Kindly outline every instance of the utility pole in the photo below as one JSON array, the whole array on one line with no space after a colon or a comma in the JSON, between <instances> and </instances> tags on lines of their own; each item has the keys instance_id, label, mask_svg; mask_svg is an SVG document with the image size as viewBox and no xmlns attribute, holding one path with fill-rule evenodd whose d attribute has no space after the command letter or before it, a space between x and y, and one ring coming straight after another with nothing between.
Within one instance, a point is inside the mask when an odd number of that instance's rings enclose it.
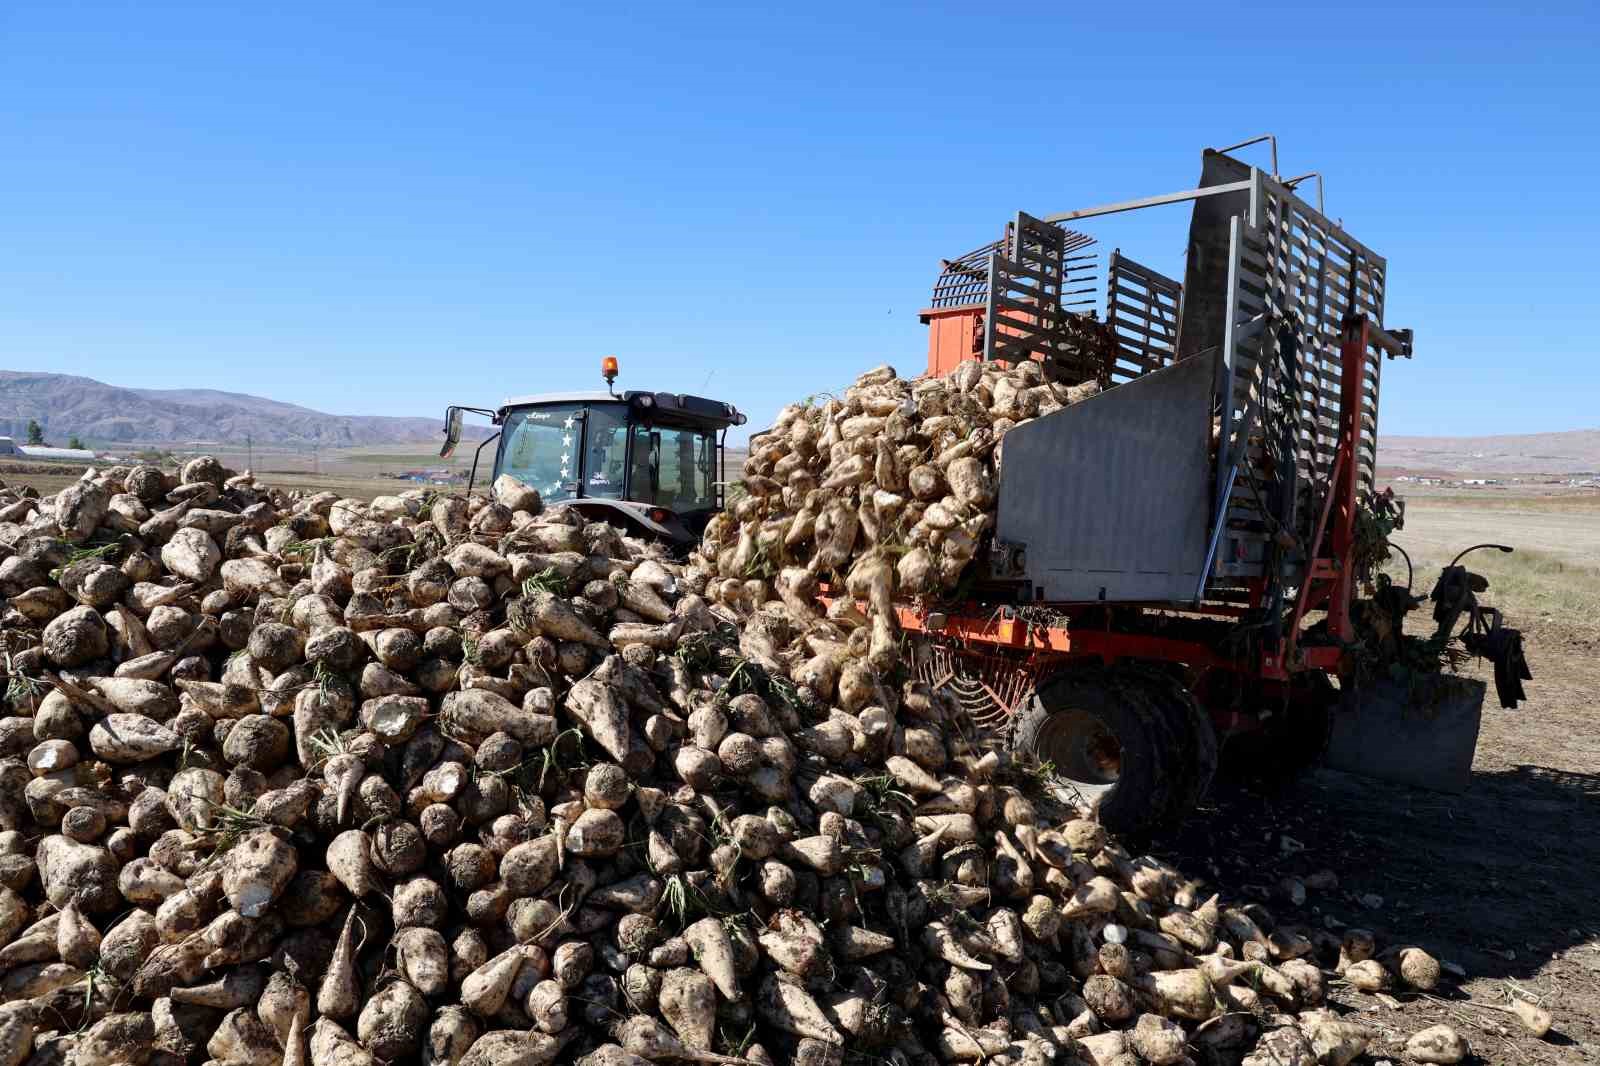
<instances>
[{"instance_id":1,"label":"utility pole","mask_svg":"<svg viewBox=\"0 0 1600 1066\"><path fill-rule=\"evenodd\" d=\"M247 470L253 472L254 467L253 458L253 439L251 435L247 433Z\"/></svg>"}]
</instances>

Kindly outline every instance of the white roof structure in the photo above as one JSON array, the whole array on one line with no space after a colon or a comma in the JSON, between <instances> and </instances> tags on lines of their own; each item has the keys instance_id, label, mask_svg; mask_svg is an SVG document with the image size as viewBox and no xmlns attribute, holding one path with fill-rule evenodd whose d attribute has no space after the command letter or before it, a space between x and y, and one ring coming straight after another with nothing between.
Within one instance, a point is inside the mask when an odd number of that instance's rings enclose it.
<instances>
[{"instance_id":1,"label":"white roof structure","mask_svg":"<svg viewBox=\"0 0 1600 1066\"><path fill-rule=\"evenodd\" d=\"M47 460L93 461L97 455L93 450L24 445L17 448L18 453L28 458Z\"/></svg>"},{"instance_id":2,"label":"white roof structure","mask_svg":"<svg viewBox=\"0 0 1600 1066\"><path fill-rule=\"evenodd\" d=\"M615 402L622 402L624 397L620 395L614 396L601 390L581 390L575 391L520 395L506 398L502 403L502 407L552 403Z\"/></svg>"}]
</instances>

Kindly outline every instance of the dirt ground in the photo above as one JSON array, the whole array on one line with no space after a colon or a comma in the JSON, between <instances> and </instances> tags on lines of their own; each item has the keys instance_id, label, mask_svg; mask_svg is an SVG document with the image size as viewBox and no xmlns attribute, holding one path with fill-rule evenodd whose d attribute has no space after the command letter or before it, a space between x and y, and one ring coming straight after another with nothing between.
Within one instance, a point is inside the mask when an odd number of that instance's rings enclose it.
<instances>
[{"instance_id":1,"label":"dirt ground","mask_svg":"<svg viewBox=\"0 0 1600 1066\"><path fill-rule=\"evenodd\" d=\"M1267 899L1285 876L1337 871L1338 889L1312 894L1298 911L1277 896L1271 908L1279 920L1372 929L1383 943L1416 943L1461 971L1430 998L1396 993L1401 1009L1337 983L1332 996L1384 1035L1370 1059L1402 1061L1404 1039L1430 1024L1448 1023L1469 1040L1480 1063L1580 1064L1600 1062L1600 674L1600 640L1592 617L1574 617L1553 608L1558 595L1600 602L1600 508L1563 506L1550 514L1533 500L1512 516L1458 501L1432 501L1411 511L1401 540L1430 565L1418 568L1419 591L1429 587L1438 564L1476 540L1534 541L1535 552L1489 559L1506 580L1492 583L1487 601L1504 587L1508 623L1524 628L1533 674L1528 700L1517 710L1500 710L1490 683L1470 789L1462 795L1438 794L1320 769L1278 791L1222 781L1200 815L1151 849L1231 894ZM1555 1027L1545 1040L1533 1039L1513 1016L1499 1010L1515 993L1534 1000L1554 1014Z\"/></svg>"},{"instance_id":2,"label":"dirt ground","mask_svg":"<svg viewBox=\"0 0 1600 1066\"><path fill-rule=\"evenodd\" d=\"M377 473L377 464L370 462L337 462L331 457L323 471L304 470L262 471L259 476L267 484L288 490L301 490L312 493L327 491L362 499L426 486ZM76 480L83 472L83 466L66 464L21 463L9 460L0 460L0 483L31 486L43 495L52 494ZM416 465L422 465L425 456L415 456ZM398 469L400 456L391 465Z\"/></svg>"}]
</instances>

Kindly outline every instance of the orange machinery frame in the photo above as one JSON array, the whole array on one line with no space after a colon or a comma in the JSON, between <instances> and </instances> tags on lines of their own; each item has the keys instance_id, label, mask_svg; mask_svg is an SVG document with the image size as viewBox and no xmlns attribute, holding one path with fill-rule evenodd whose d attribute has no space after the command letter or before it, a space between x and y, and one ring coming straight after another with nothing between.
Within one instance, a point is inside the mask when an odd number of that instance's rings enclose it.
<instances>
[{"instance_id":1,"label":"orange machinery frame","mask_svg":"<svg viewBox=\"0 0 1600 1066\"><path fill-rule=\"evenodd\" d=\"M1172 663L1186 668L1193 684L1215 671L1229 672L1276 688L1305 671L1339 672L1355 633L1349 608L1356 589L1353 556L1359 485L1356 453L1366 353L1374 346L1394 356L1406 353L1405 343L1363 316L1352 316L1342 324L1340 422L1335 462L1311 543L1307 568L1281 641L1261 645L1252 657L1230 656L1204 641L1117 629L1102 604L1030 604L1030 613L1039 606L1068 619L1068 625L1032 621L1012 607L971 601L949 604L897 604L898 621L903 630L928 634L979 650L1006 652L1035 667L1075 658L1096 658L1109 664L1123 659ZM930 327L928 374L949 373L981 343L983 306L928 309L920 314ZM1225 621L1262 607L1266 579L1249 582L1249 604L1143 605L1171 616ZM1306 646L1299 639L1306 615L1312 611L1325 611L1331 643ZM1246 727L1254 716L1211 709L1219 726Z\"/></svg>"}]
</instances>

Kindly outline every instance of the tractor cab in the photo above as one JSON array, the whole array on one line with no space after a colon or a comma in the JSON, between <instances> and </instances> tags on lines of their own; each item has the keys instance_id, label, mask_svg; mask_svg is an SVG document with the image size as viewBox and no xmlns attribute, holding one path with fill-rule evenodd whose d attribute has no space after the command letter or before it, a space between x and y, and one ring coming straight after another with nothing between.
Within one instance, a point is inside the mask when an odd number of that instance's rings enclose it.
<instances>
[{"instance_id":1,"label":"tractor cab","mask_svg":"<svg viewBox=\"0 0 1600 1066\"><path fill-rule=\"evenodd\" d=\"M723 503L724 444L727 428L744 424L747 418L731 404L690 395L629 390L618 394L611 386L618 372L616 360L609 356L601 363L607 389L508 397L496 411L455 406L447 408L442 458L452 454L460 438L463 413L485 414L500 429L478 448L497 442L492 478L508 475L537 490L547 505L568 505L639 535L653 537L680 548L693 544ZM472 478L475 482L478 459L475 455Z\"/></svg>"}]
</instances>

